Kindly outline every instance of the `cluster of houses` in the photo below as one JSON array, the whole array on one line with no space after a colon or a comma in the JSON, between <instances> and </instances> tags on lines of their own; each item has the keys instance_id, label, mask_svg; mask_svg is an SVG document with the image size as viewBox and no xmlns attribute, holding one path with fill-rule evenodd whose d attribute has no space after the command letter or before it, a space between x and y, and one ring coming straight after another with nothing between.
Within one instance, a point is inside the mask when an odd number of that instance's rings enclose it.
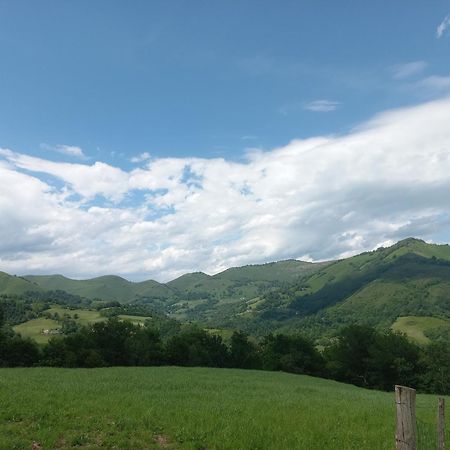
<instances>
[{"instance_id":1,"label":"cluster of houses","mask_svg":"<svg viewBox=\"0 0 450 450\"><path fill-rule=\"evenodd\" d=\"M60 328L57 328L53 329L42 329L40 334L45 335L54 335L61 334L61 330Z\"/></svg>"}]
</instances>

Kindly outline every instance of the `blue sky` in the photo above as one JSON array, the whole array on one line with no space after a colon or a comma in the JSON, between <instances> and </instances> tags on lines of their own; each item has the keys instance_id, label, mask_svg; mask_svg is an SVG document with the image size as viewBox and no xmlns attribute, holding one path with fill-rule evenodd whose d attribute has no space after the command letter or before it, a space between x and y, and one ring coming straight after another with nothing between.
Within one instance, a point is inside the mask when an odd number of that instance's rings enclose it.
<instances>
[{"instance_id":1,"label":"blue sky","mask_svg":"<svg viewBox=\"0 0 450 450\"><path fill-rule=\"evenodd\" d=\"M1 56L0 109L0 145L33 154L46 154L42 145L66 144L80 146L88 156L126 166L130 155L148 152L155 156L221 156L239 158L245 146L269 148L285 144L292 139L320 134L339 134L382 110L414 103L423 95L404 90L399 81L392 78L392 67L413 61L425 61L429 72L447 74L449 67L449 38L436 39L435 29L450 11L450 3L442 1L351 1L345 2L313 1L134 1L130 3L118 1L18 1L0 1L0 52ZM336 110L326 114L305 110L305 105L316 100L337 102Z\"/></svg>"},{"instance_id":2,"label":"blue sky","mask_svg":"<svg viewBox=\"0 0 450 450\"><path fill-rule=\"evenodd\" d=\"M450 1L236 1L0 1L0 236L0 269L14 273L63 273L77 278L114 272L132 279L169 279L188 271L201 270L211 274L231 266L289 258L317 260L349 256L411 235L438 242L450 242L450 98Z\"/></svg>"}]
</instances>

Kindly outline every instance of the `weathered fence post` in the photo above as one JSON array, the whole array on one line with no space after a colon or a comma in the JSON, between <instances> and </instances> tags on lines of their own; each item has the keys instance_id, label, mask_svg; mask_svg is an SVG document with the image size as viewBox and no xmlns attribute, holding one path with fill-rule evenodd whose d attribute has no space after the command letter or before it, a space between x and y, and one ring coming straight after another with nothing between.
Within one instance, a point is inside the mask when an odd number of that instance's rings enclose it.
<instances>
[{"instance_id":1,"label":"weathered fence post","mask_svg":"<svg viewBox=\"0 0 450 450\"><path fill-rule=\"evenodd\" d=\"M396 408L397 414L396 441L396 450L417 450L416 427L416 415L415 411L416 397L416 393L415 389L396 385L395 388Z\"/></svg>"},{"instance_id":2,"label":"weathered fence post","mask_svg":"<svg viewBox=\"0 0 450 450\"><path fill-rule=\"evenodd\" d=\"M443 398L439 398L438 401L438 450L445 450L445 399Z\"/></svg>"}]
</instances>

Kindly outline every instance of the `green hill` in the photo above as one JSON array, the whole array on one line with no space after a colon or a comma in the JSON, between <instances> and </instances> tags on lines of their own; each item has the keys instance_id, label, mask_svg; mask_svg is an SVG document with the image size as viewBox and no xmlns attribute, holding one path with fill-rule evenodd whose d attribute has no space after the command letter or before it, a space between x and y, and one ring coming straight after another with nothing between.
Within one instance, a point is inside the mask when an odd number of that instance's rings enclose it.
<instances>
[{"instance_id":1,"label":"green hill","mask_svg":"<svg viewBox=\"0 0 450 450\"><path fill-rule=\"evenodd\" d=\"M390 327L401 316L434 316L444 318L450 317L450 247L446 245L432 245L416 239L407 239L387 248L382 248L330 264L287 288L265 295L260 305L256 319L276 322L278 327L287 327L293 329L306 329L317 337L346 324L357 323L381 327Z\"/></svg>"},{"instance_id":2,"label":"green hill","mask_svg":"<svg viewBox=\"0 0 450 450\"><path fill-rule=\"evenodd\" d=\"M44 290L35 283L22 277L14 276L8 274L0 271L0 295L22 295L27 292L32 291L40 292Z\"/></svg>"},{"instance_id":3,"label":"green hill","mask_svg":"<svg viewBox=\"0 0 450 450\"><path fill-rule=\"evenodd\" d=\"M312 274L329 263L322 263L316 264L295 260L289 260L258 265L253 265L231 268L212 276L199 272L184 275L166 284L176 292L177 301L171 304L169 311L174 317L183 320L194 320L203 322L214 326L223 325L224 319L228 320L231 317L236 317L250 310L259 302L262 295L267 292L291 284L307 274Z\"/></svg>"},{"instance_id":4,"label":"green hill","mask_svg":"<svg viewBox=\"0 0 450 450\"><path fill-rule=\"evenodd\" d=\"M248 308L248 302L255 302L263 292L291 283L308 273L313 273L325 264L315 264L293 260L233 268L212 276L199 272L186 274L165 284L151 280L135 283L117 276L105 276L84 280L73 280L60 275L36 276L31 275L24 277L25 281L46 291L54 291L59 290L85 298L109 301L113 300L125 303L147 303L157 307L161 311L165 311L182 320L195 320L208 321L211 316L219 316L239 313Z\"/></svg>"},{"instance_id":5,"label":"green hill","mask_svg":"<svg viewBox=\"0 0 450 450\"><path fill-rule=\"evenodd\" d=\"M103 276L86 280L75 280L67 278L61 275L51 275L47 276L26 276L25 279L37 284L43 289L48 290L62 290L74 295L92 299L96 298L103 300L114 300L126 303L142 297L147 298L167 298L172 294L170 289L162 284L152 280L136 283L134 283L117 276Z\"/></svg>"},{"instance_id":6,"label":"green hill","mask_svg":"<svg viewBox=\"0 0 450 450\"><path fill-rule=\"evenodd\" d=\"M142 368L66 369L37 368L33 369L0 369L2 407L0 411L0 449L26 448L63 449L75 448L162 449L247 449L276 450L282 449L335 450L389 450L393 448L395 429L395 394L367 390L327 380L291 374L244 370L164 367ZM417 398L418 448L427 450L436 449L436 417L437 397L419 394Z\"/></svg>"},{"instance_id":7,"label":"green hill","mask_svg":"<svg viewBox=\"0 0 450 450\"><path fill-rule=\"evenodd\" d=\"M313 263L295 260L286 260L284 261L274 262L258 265L250 265L239 267L230 268L214 276L214 278L224 279L236 282L256 281L265 282L292 282L305 275L317 271L321 266L325 266L329 263Z\"/></svg>"},{"instance_id":8,"label":"green hill","mask_svg":"<svg viewBox=\"0 0 450 450\"><path fill-rule=\"evenodd\" d=\"M180 293L187 292L201 292L214 293L231 285L232 283L218 279L201 272L190 273L185 274L167 283L167 286Z\"/></svg>"},{"instance_id":9,"label":"green hill","mask_svg":"<svg viewBox=\"0 0 450 450\"><path fill-rule=\"evenodd\" d=\"M212 276L199 272L186 274L165 284L150 280L136 284L116 276L106 276L85 280L71 280L60 275L17 277L0 274L0 293L21 293L31 290L60 290L90 299L115 300L126 303L145 303L181 321L196 321L217 330L241 328L258 335L279 330L286 332L305 332L316 338L330 335L345 324L358 323L384 328L391 327L399 317L434 317L438 319L450 319L450 246L429 244L417 239L408 238L388 248L382 248L338 261L315 264L293 260L231 268ZM430 332L434 337L450 333L439 327L423 330L426 341Z\"/></svg>"}]
</instances>

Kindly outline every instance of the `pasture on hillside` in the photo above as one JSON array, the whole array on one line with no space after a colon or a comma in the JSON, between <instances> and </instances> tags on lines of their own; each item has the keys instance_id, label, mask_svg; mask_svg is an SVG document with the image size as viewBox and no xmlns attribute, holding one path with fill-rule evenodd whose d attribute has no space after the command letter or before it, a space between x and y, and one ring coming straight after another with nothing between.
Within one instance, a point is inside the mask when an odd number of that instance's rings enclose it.
<instances>
[{"instance_id":1,"label":"pasture on hillside","mask_svg":"<svg viewBox=\"0 0 450 450\"><path fill-rule=\"evenodd\" d=\"M407 316L398 317L391 328L395 331L406 334L410 339L420 344L428 344L431 342L425 333L430 330L442 328L448 329L450 326L450 321L446 319L435 317Z\"/></svg>"},{"instance_id":2,"label":"pasture on hillside","mask_svg":"<svg viewBox=\"0 0 450 450\"><path fill-rule=\"evenodd\" d=\"M43 317L39 317L20 324L14 327L14 331L18 333L24 337L34 339L37 343L42 344L47 343L50 338L55 335L51 334L43 334L43 330L59 330L60 324L56 321L52 319L47 319Z\"/></svg>"},{"instance_id":3,"label":"pasture on hillside","mask_svg":"<svg viewBox=\"0 0 450 450\"><path fill-rule=\"evenodd\" d=\"M73 448L96 449L105 448L128 449L237 449L372 450L394 449L395 411L394 394L367 390L327 380L291 374L245 370L167 367L138 368L68 369L41 368L21 369L0 369L0 450L29 449L35 441L44 449L66 449ZM437 401L435 396L417 395L417 412L420 450L436 449L435 422Z\"/></svg>"},{"instance_id":4,"label":"pasture on hillside","mask_svg":"<svg viewBox=\"0 0 450 450\"><path fill-rule=\"evenodd\" d=\"M108 321L108 317L101 315L99 311L86 309L74 309L58 306L54 306L42 312L42 317L41 317L24 322L14 327L14 331L25 337L33 339L40 344L45 344L56 334L43 334L43 330L60 330L63 324L53 319L49 319L44 316L48 315L52 318L55 313L62 319L65 316L73 320L77 324L83 326L91 325L98 322ZM121 314L117 316L121 320L129 321L135 324L143 324L151 317Z\"/></svg>"}]
</instances>

